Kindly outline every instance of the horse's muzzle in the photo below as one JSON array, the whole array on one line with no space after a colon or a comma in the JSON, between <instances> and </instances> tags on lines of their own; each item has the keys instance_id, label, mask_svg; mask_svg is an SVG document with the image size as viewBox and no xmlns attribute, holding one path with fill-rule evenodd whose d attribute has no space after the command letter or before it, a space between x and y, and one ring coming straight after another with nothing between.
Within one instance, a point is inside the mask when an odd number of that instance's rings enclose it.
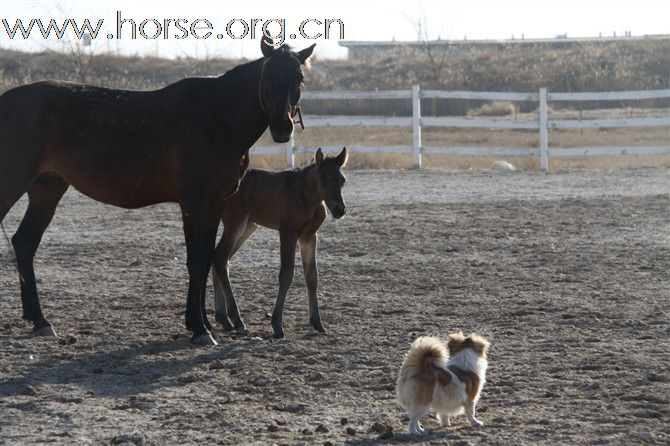
<instances>
[{"instance_id":1,"label":"horse's muzzle","mask_svg":"<svg viewBox=\"0 0 670 446\"><path fill-rule=\"evenodd\" d=\"M292 132L287 134L276 134L272 132L271 131L273 141L276 143L286 143L290 141L291 136Z\"/></svg>"},{"instance_id":2,"label":"horse's muzzle","mask_svg":"<svg viewBox=\"0 0 670 446\"><path fill-rule=\"evenodd\" d=\"M287 143L290 139L293 133L294 129L294 125L293 120L288 112L286 115L283 115L275 121L270 123L269 129L274 142L279 143Z\"/></svg>"},{"instance_id":3,"label":"horse's muzzle","mask_svg":"<svg viewBox=\"0 0 670 446\"><path fill-rule=\"evenodd\" d=\"M331 210L331 214L332 214L334 218L339 219L343 217L346 213L346 207L343 205L336 204Z\"/></svg>"}]
</instances>

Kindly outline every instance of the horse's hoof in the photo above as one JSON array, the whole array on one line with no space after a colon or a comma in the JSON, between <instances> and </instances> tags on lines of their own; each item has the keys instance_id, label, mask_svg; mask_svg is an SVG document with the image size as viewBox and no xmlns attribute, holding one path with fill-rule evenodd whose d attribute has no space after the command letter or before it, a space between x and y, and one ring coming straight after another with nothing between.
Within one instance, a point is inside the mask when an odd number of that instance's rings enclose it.
<instances>
[{"instance_id":1,"label":"horse's hoof","mask_svg":"<svg viewBox=\"0 0 670 446\"><path fill-rule=\"evenodd\" d=\"M47 325L38 329L34 329L32 333L34 337L57 337L55 330L54 330L52 325Z\"/></svg>"},{"instance_id":2,"label":"horse's hoof","mask_svg":"<svg viewBox=\"0 0 670 446\"><path fill-rule=\"evenodd\" d=\"M205 346L213 346L218 345L217 341L214 339L210 333L206 333L201 335L200 335L191 339L192 344L196 345Z\"/></svg>"}]
</instances>

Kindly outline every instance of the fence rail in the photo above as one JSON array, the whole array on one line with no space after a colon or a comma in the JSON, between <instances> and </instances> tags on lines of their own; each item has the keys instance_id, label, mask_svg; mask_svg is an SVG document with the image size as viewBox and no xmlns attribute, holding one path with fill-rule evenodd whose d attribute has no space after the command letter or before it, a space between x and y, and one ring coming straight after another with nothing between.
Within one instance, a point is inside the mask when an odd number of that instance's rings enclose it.
<instances>
[{"instance_id":1,"label":"fence rail","mask_svg":"<svg viewBox=\"0 0 670 446\"><path fill-rule=\"evenodd\" d=\"M408 99L412 101L412 117L370 117L334 116L306 117L306 125L312 127L389 126L412 127L412 145L378 146L347 146L350 153L392 153L412 155L414 167L421 168L423 154L475 155L496 156L539 156L541 169L548 170L550 157L615 155L622 154L670 154L670 146L602 147L550 148L548 130L554 129L670 126L670 116L658 118L596 119L548 119L548 101L588 101L664 99L670 98L670 89L615 92L552 93L541 87L537 93L422 90L415 84L410 90L304 92L303 99L366 100L373 99ZM446 127L539 130L539 147L508 148L484 147L423 146L421 140L421 127ZM539 116L537 121L481 118L421 117L421 98L519 101L539 103ZM314 149L296 146L293 137L285 146L259 147L252 148L252 154L285 154L288 167L294 167L294 154L309 153ZM328 154L340 151L342 146L326 146L321 149Z\"/></svg>"}]
</instances>

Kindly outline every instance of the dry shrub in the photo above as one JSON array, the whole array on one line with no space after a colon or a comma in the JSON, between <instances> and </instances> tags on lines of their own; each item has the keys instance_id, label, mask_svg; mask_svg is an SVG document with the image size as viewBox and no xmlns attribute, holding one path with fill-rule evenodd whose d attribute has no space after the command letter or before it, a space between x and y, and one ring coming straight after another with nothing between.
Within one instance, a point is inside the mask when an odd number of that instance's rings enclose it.
<instances>
[{"instance_id":1,"label":"dry shrub","mask_svg":"<svg viewBox=\"0 0 670 446\"><path fill-rule=\"evenodd\" d=\"M478 108L470 110L468 113L469 116L503 116L514 115L516 110L515 106L512 102L504 101L496 101L487 103Z\"/></svg>"}]
</instances>

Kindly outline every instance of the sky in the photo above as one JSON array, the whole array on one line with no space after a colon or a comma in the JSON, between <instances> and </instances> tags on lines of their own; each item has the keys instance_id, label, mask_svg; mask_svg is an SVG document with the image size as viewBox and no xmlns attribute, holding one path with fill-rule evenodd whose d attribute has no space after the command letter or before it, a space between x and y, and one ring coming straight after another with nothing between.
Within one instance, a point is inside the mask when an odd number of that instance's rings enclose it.
<instances>
[{"instance_id":1,"label":"sky","mask_svg":"<svg viewBox=\"0 0 670 446\"><path fill-rule=\"evenodd\" d=\"M12 28L20 18L26 27L32 19L40 19L45 26L53 18L61 26L64 20L71 18L81 23L86 18L95 24L102 18L101 32L86 50L167 57L236 57L255 58L260 55L258 38L250 39L252 19L259 19L256 25L259 35L264 19L285 19L284 29L287 43L299 48L317 42L315 56L323 58L345 58L348 51L338 45L340 28L338 22L333 22L330 39L290 39L290 33L297 34L300 21L312 19L303 30L312 37L324 30L313 20L338 19L344 24L344 40L417 40L419 22L423 25L421 35L430 39L470 39L549 38L564 34L573 37L625 35L629 30L633 35L654 34L670 34L670 1L632 0L619 1L555 0L536 1L504 0L421 0L372 2L345 0L318 2L312 0L227 2L223 1L177 1L99 0L95 1L53 0L0 0L0 18ZM35 26L29 40L17 36L10 40L4 22L0 26L0 47L30 51L40 51L47 49L66 50L79 42L70 32L62 40L52 37L43 39ZM198 19L194 33L202 38L208 31L205 19L212 24L211 37L198 40L191 34L181 40L174 36L184 34L169 23L163 34L157 31L157 22L164 32L167 19L182 19L183 27L188 28ZM138 28L145 19L145 38L138 33L135 40L131 38L130 21L123 25L121 39L116 39L117 11L121 11L121 19L132 19ZM227 34L226 27L231 22L231 35L241 37L247 25L249 35L240 39L234 39ZM277 36L281 29L278 21L270 24L269 30Z\"/></svg>"}]
</instances>

